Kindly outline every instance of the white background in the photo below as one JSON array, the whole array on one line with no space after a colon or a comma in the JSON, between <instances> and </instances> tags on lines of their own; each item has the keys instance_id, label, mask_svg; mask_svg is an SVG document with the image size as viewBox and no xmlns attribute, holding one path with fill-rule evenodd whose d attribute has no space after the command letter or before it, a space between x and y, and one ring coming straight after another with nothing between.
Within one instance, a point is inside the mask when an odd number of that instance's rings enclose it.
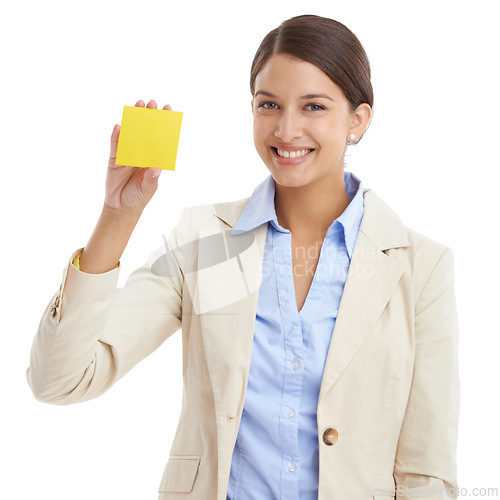
<instances>
[{"instance_id":1,"label":"white background","mask_svg":"<svg viewBox=\"0 0 500 500\"><path fill-rule=\"evenodd\" d=\"M2 282L1 441L2 499L155 499L178 420L182 394L182 378L180 330L99 399L68 406L48 405L34 399L25 377L32 340L45 306L59 286L64 266L74 250L87 244L102 207L110 135L115 123L120 123L123 106L154 99L184 113L175 172L163 170L157 192L143 214L122 257L119 284L159 246L185 206L246 198L269 173L253 148L249 82L250 63L262 38L282 21L298 14L316 14L334 18L349 27L362 42L371 63L374 94L373 121L360 144L348 150L347 169L355 173L397 212L406 225L454 249L460 329L460 362L462 393L458 464L460 487L498 487L498 455L499 307L498 236L499 102L498 49L500 42L496 1L410 1L246 2L90 1L79 3L51 1L17 2L1 9L1 146Z\"/></svg>"}]
</instances>

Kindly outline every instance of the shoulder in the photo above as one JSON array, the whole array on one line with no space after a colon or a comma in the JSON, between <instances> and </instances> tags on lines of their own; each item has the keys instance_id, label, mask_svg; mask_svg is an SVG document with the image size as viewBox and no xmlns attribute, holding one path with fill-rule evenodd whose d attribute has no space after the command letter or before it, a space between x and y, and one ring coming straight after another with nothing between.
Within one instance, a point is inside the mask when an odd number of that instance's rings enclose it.
<instances>
[{"instance_id":1,"label":"shoulder","mask_svg":"<svg viewBox=\"0 0 500 500\"><path fill-rule=\"evenodd\" d=\"M203 228L215 228L220 227L221 221L230 226L234 226L248 204L250 197L244 198L232 201L224 201L205 204L187 206L182 210L178 224L183 226L185 231L190 232L197 232Z\"/></svg>"},{"instance_id":2,"label":"shoulder","mask_svg":"<svg viewBox=\"0 0 500 500\"><path fill-rule=\"evenodd\" d=\"M168 236L168 245L170 249L177 249L175 256L180 266L184 269L191 258L195 258L196 252L201 234L204 232L203 236L219 233L224 229L225 224L229 224L232 226L242 213L250 198L249 197L238 200L232 201L185 206L182 210L176 224L170 228ZM165 254L165 248L166 242L150 255L149 259L150 263L154 262Z\"/></svg>"},{"instance_id":3,"label":"shoulder","mask_svg":"<svg viewBox=\"0 0 500 500\"><path fill-rule=\"evenodd\" d=\"M380 198L373 190L369 189L365 194L365 209L367 217L366 231L377 245L388 257L399 261L404 265L407 276L412 276L417 290L421 289L433 272L446 274L453 271L454 251L441 241L430 237L405 224L393 208Z\"/></svg>"},{"instance_id":4,"label":"shoulder","mask_svg":"<svg viewBox=\"0 0 500 500\"><path fill-rule=\"evenodd\" d=\"M452 249L443 243L423 234L408 226L404 225L404 228L406 232L409 243L409 251L414 259L427 260L431 262L434 262L447 250L453 253Z\"/></svg>"},{"instance_id":5,"label":"shoulder","mask_svg":"<svg viewBox=\"0 0 500 500\"><path fill-rule=\"evenodd\" d=\"M369 238L382 250L406 247L407 251L416 255L423 252L430 252L431 254L440 253L448 247L445 244L422 233L405 224L395 209L385 201L370 187L364 190L364 213L362 223L360 230L366 233Z\"/></svg>"},{"instance_id":6,"label":"shoulder","mask_svg":"<svg viewBox=\"0 0 500 500\"><path fill-rule=\"evenodd\" d=\"M405 226L410 244L408 248L408 259L409 267L414 275L416 286L416 296L419 297L422 291L429 282L431 277L444 283L452 283L454 278L454 252L452 248L413 229Z\"/></svg>"}]
</instances>

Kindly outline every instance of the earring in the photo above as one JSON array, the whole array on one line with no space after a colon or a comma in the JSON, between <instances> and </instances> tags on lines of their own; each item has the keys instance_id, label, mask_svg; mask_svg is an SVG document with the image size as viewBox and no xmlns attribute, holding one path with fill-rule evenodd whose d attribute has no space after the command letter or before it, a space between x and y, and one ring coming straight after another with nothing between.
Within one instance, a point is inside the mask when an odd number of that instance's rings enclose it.
<instances>
[{"instance_id":1,"label":"earring","mask_svg":"<svg viewBox=\"0 0 500 500\"><path fill-rule=\"evenodd\" d=\"M354 140L356 136L355 135L354 133L351 133L349 137L351 139L349 140Z\"/></svg>"}]
</instances>

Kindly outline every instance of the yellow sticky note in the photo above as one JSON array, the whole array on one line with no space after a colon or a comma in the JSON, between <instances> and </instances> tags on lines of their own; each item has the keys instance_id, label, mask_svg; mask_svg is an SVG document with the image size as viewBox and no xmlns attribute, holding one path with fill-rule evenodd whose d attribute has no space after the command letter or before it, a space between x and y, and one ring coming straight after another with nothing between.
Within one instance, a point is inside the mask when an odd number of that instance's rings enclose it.
<instances>
[{"instance_id":1,"label":"yellow sticky note","mask_svg":"<svg viewBox=\"0 0 500 500\"><path fill-rule=\"evenodd\" d=\"M117 150L116 164L139 167L156 167L169 170L175 170L175 165L181 124L183 113L169 110L145 108L136 106L124 106Z\"/></svg>"}]
</instances>

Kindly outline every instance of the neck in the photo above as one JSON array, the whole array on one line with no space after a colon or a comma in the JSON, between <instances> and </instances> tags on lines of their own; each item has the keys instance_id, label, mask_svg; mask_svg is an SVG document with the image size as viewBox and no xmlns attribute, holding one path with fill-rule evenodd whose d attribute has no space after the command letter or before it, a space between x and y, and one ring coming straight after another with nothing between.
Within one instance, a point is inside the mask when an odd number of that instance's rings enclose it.
<instances>
[{"instance_id":1,"label":"neck","mask_svg":"<svg viewBox=\"0 0 500 500\"><path fill-rule=\"evenodd\" d=\"M287 229L297 238L311 241L323 239L332 222L342 214L350 202L345 189L343 170L334 180L319 179L312 183L298 187L283 186L276 183L275 202L275 208L278 222L283 228Z\"/></svg>"}]
</instances>

